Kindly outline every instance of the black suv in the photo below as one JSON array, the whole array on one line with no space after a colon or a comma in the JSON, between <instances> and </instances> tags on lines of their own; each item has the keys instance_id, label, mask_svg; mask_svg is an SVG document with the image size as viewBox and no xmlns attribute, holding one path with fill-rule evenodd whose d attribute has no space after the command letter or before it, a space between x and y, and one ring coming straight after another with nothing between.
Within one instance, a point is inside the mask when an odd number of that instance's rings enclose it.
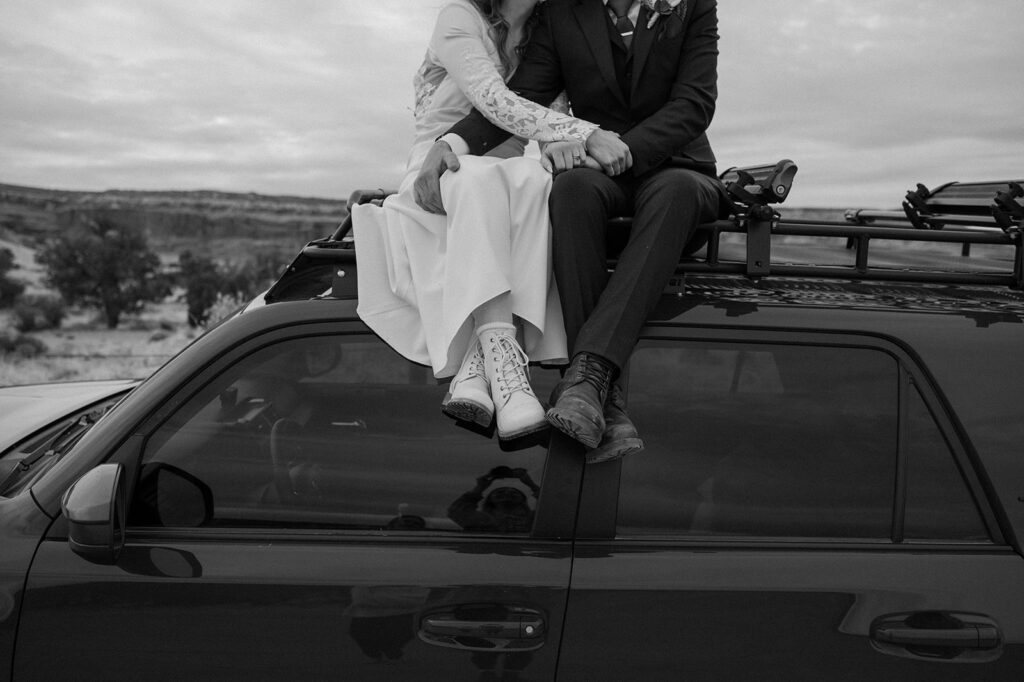
<instances>
[{"instance_id":1,"label":"black suv","mask_svg":"<svg viewBox=\"0 0 1024 682\"><path fill-rule=\"evenodd\" d=\"M0 679L707 680L1022 680L1024 675L1024 300L1020 182L912 191L902 213L856 212L835 222L781 219L771 206L787 193L793 169L783 164L726 175L738 208L735 218L704 227L710 241L698 258L682 262L628 365L628 402L647 449L620 462L586 465L579 445L557 433L513 449L441 416L444 389L425 367L409 363L369 332L356 316L355 253L345 231L307 245L271 291L172 359L80 438L72 449L42 446L25 457L0 494L0 662ZM823 239L846 264L797 263ZM533 385L545 397L559 377L556 368L534 367ZM938 264L931 251L944 244L953 248Z\"/></svg>"}]
</instances>

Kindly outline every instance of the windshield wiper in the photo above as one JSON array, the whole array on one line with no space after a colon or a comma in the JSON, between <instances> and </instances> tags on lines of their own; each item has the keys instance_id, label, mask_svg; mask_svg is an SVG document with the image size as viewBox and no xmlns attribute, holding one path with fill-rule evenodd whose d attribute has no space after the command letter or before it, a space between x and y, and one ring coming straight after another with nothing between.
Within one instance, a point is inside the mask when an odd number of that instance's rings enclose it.
<instances>
[{"instance_id":1,"label":"windshield wiper","mask_svg":"<svg viewBox=\"0 0 1024 682\"><path fill-rule=\"evenodd\" d=\"M30 472L35 464L44 459L53 458L54 462L58 460L77 443L80 438L113 406L109 406L102 410L94 410L78 416L57 433L50 441L48 447L40 448L26 456L16 463L13 468L0 482L0 493L4 493L15 486L23 476Z\"/></svg>"}]
</instances>

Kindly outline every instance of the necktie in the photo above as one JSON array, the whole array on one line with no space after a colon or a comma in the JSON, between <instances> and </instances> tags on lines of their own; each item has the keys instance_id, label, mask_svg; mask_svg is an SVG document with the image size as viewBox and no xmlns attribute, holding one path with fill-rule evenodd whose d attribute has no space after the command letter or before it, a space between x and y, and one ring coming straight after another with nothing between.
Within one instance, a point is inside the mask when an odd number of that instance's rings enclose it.
<instances>
[{"instance_id":1,"label":"necktie","mask_svg":"<svg viewBox=\"0 0 1024 682\"><path fill-rule=\"evenodd\" d=\"M614 13L616 18L615 25L620 34L627 49L630 48L634 30L634 26L628 15L630 9L632 5L632 0L609 0L608 5Z\"/></svg>"}]
</instances>

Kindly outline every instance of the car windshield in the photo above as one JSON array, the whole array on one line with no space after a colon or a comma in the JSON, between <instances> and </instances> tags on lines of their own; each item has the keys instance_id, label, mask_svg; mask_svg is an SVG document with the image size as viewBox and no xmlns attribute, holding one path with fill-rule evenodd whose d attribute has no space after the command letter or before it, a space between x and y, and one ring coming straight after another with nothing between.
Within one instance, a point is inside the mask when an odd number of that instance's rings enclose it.
<instances>
[{"instance_id":1,"label":"car windshield","mask_svg":"<svg viewBox=\"0 0 1024 682\"><path fill-rule=\"evenodd\" d=\"M0 463L0 496L13 497L28 488L46 471L70 451L83 435L118 403L120 396L116 399L107 401L89 410L72 416L50 427L21 446L17 452L12 453Z\"/></svg>"}]
</instances>

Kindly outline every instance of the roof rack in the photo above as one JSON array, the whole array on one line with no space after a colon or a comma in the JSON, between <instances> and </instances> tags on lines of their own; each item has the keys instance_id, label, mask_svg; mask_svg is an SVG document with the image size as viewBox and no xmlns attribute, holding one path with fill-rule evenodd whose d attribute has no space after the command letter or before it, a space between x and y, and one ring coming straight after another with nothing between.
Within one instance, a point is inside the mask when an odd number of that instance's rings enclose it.
<instances>
[{"instance_id":1,"label":"roof rack","mask_svg":"<svg viewBox=\"0 0 1024 682\"><path fill-rule=\"evenodd\" d=\"M707 234L707 247L702 257L685 257L677 267L676 274L714 274L739 275L756 280L772 276L998 286L1024 290L1024 226L1023 181L976 183L950 183L930 192L922 186L908 193L904 213L864 210L846 211L845 220L827 221L787 219L774 207L789 196L798 167L786 158L777 163L729 169L720 176L733 203L731 218L702 225L697 229ZM356 256L349 215L331 236L308 243L266 295L267 302L325 295L335 298L356 297ZM871 242L877 240L963 244L967 256L971 244L1003 246L1009 254L1006 271L978 268L955 272L937 267L909 268L885 267L873 262ZM852 263L841 265L806 265L772 262L773 242L785 237L844 238L855 255ZM745 261L722 258L722 234L745 234ZM393 191L378 189L353 191L348 204L382 203ZM612 218L610 229L627 234L631 218ZM609 260L609 267L615 267L615 258Z\"/></svg>"},{"instance_id":2,"label":"roof rack","mask_svg":"<svg viewBox=\"0 0 1024 682\"><path fill-rule=\"evenodd\" d=\"M1024 226L1024 204L1020 203L1024 195L1024 180L1010 181L965 183L951 182L930 191L923 183L906 193L902 213L870 210L851 210L846 213L847 220L859 224L879 224L904 226L908 223L915 228L940 230L950 225L984 229L998 229L1006 233L1021 230Z\"/></svg>"}]
</instances>

